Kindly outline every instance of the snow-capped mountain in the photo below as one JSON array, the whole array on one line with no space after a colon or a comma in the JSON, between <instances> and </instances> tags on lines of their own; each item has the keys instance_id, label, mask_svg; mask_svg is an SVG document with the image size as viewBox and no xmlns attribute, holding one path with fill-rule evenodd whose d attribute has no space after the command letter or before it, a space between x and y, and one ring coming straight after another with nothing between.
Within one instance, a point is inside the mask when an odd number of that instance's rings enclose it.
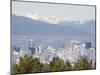
<instances>
[{"instance_id":1,"label":"snow-capped mountain","mask_svg":"<svg viewBox=\"0 0 100 75\"><path fill-rule=\"evenodd\" d=\"M94 23L91 23L91 20L88 24L87 26L87 23L84 25L74 25L74 23L69 23L67 24L66 22L66 25L56 24L57 25L49 23L41 21L31 19L26 17L18 16L13 15L12 18L12 31L16 32L17 34L19 31L19 34L23 34L21 33L26 34L34 34L32 33L39 34L37 33L41 34L45 34L43 33L47 34L51 33L49 34L64 34L73 35L71 34L76 35L78 36L79 34L84 36L93 34L90 32L90 28L89 26L91 25L91 29L94 33L95 31L95 27L94 29L95 25ZM87 27L88 25L89 29L87 29ZM84 27L85 25L86 27Z\"/></svg>"},{"instance_id":2,"label":"snow-capped mountain","mask_svg":"<svg viewBox=\"0 0 100 75\"><path fill-rule=\"evenodd\" d=\"M22 13L17 13L13 15L20 16L21 16L29 18L34 20L41 21L53 24L58 24L67 20L66 18L53 16L46 16L42 14L38 13L30 12L31 13L26 12Z\"/></svg>"},{"instance_id":3,"label":"snow-capped mountain","mask_svg":"<svg viewBox=\"0 0 100 75\"><path fill-rule=\"evenodd\" d=\"M39 34L37 33L41 34L45 34L43 33L50 34L48 33L52 34L50 33L55 34L62 34L66 35L64 34L72 35L72 34L76 36L77 34L77 36L79 35L86 36L90 35L89 36L92 34L95 35L95 20L85 21L80 21L82 20L78 21L70 21L65 18L52 16L48 17L49 16L44 16L43 14L31 12L32 13L23 12L25 13L17 13L13 15L12 16L12 22L13 26L12 27L14 31L15 32L20 34L24 33L22 34L34 34L32 33ZM28 29L29 27L29 30L28 31L24 30L25 28Z\"/></svg>"},{"instance_id":4,"label":"snow-capped mountain","mask_svg":"<svg viewBox=\"0 0 100 75\"><path fill-rule=\"evenodd\" d=\"M15 13L12 15L20 16L28 18L35 20L44 22L49 23L56 25L60 24L61 25L67 25L71 23L76 24L74 25L80 24L81 25L85 23L86 22L88 21L86 20L68 20L66 16L66 18L57 16L47 16L37 12L22 12L20 13Z\"/></svg>"}]
</instances>

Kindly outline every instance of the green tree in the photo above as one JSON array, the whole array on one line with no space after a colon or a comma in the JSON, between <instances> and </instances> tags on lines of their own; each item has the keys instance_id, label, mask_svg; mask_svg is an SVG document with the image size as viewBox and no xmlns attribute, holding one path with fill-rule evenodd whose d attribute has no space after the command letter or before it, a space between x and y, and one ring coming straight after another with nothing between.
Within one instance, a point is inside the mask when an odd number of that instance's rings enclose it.
<instances>
[{"instance_id":1,"label":"green tree","mask_svg":"<svg viewBox=\"0 0 100 75\"><path fill-rule=\"evenodd\" d=\"M63 67L64 61L60 59L56 60L54 60L50 62L49 66L49 70L52 71L62 71L63 69Z\"/></svg>"},{"instance_id":2,"label":"green tree","mask_svg":"<svg viewBox=\"0 0 100 75\"><path fill-rule=\"evenodd\" d=\"M67 71L71 70L72 67L69 61L68 60L65 62L62 60L58 58L57 59L50 62L49 67L49 71L54 71L52 72L59 71Z\"/></svg>"},{"instance_id":3,"label":"green tree","mask_svg":"<svg viewBox=\"0 0 100 75\"><path fill-rule=\"evenodd\" d=\"M84 58L80 58L77 62L76 64L75 62L74 69L75 70L87 70L91 68L91 63L89 63L87 59Z\"/></svg>"},{"instance_id":4,"label":"green tree","mask_svg":"<svg viewBox=\"0 0 100 75\"><path fill-rule=\"evenodd\" d=\"M67 71L68 71L72 70L72 66L70 62L67 60L66 61L64 65L64 69L62 70Z\"/></svg>"},{"instance_id":5,"label":"green tree","mask_svg":"<svg viewBox=\"0 0 100 75\"><path fill-rule=\"evenodd\" d=\"M19 64L14 64L12 67L12 74L24 74L38 72L43 72L44 70L43 64L40 63L39 59L35 58L34 57L34 60L32 56L25 55L24 57L20 57L20 59Z\"/></svg>"}]
</instances>

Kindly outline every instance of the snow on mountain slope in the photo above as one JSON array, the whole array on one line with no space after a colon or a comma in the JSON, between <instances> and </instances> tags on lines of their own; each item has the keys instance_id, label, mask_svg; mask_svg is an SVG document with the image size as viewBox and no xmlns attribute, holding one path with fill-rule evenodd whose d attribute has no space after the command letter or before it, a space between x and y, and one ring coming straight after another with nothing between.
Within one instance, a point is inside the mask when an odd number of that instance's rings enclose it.
<instances>
[{"instance_id":1,"label":"snow on mountain slope","mask_svg":"<svg viewBox=\"0 0 100 75\"><path fill-rule=\"evenodd\" d=\"M30 13L26 12L22 13L17 13L13 15L19 16L23 16L31 19L45 22L53 24L59 24L59 23L64 21L68 19L61 17L49 16L51 17L47 16L44 16L43 14L31 12Z\"/></svg>"}]
</instances>

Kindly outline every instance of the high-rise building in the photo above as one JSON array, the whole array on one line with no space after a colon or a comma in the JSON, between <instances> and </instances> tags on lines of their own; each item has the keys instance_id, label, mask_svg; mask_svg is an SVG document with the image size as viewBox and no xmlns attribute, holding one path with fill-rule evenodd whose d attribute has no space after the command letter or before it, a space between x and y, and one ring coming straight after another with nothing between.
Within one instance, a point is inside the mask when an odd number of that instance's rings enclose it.
<instances>
[{"instance_id":1,"label":"high-rise building","mask_svg":"<svg viewBox=\"0 0 100 75\"><path fill-rule=\"evenodd\" d=\"M15 64L16 63L18 58L19 58L19 52L13 51L12 54L12 63Z\"/></svg>"},{"instance_id":2,"label":"high-rise building","mask_svg":"<svg viewBox=\"0 0 100 75\"><path fill-rule=\"evenodd\" d=\"M35 54L36 47L35 49L35 47L32 39L30 39L29 42L29 50L31 51L32 55Z\"/></svg>"},{"instance_id":3,"label":"high-rise building","mask_svg":"<svg viewBox=\"0 0 100 75\"><path fill-rule=\"evenodd\" d=\"M42 52L42 50L41 46L38 46L39 54L43 53Z\"/></svg>"},{"instance_id":4,"label":"high-rise building","mask_svg":"<svg viewBox=\"0 0 100 75\"><path fill-rule=\"evenodd\" d=\"M20 47L13 47L13 48L16 52L20 52Z\"/></svg>"},{"instance_id":5,"label":"high-rise building","mask_svg":"<svg viewBox=\"0 0 100 75\"><path fill-rule=\"evenodd\" d=\"M85 48L88 49L92 47L92 46L91 42L86 42L85 44Z\"/></svg>"},{"instance_id":6,"label":"high-rise building","mask_svg":"<svg viewBox=\"0 0 100 75\"><path fill-rule=\"evenodd\" d=\"M80 45L80 42L76 40L72 40L70 43L72 50L74 50L74 47Z\"/></svg>"},{"instance_id":7,"label":"high-rise building","mask_svg":"<svg viewBox=\"0 0 100 75\"><path fill-rule=\"evenodd\" d=\"M21 48L20 51L20 57L22 57L26 55L31 55L31 51L27 49Z\"/></svg>"}]
</instances>

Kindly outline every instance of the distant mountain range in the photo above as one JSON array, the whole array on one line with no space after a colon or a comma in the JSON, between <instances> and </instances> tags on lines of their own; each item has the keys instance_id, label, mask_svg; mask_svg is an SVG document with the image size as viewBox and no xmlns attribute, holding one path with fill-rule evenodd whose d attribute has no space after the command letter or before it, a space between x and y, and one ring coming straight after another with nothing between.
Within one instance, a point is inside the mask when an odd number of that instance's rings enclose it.
<instances>
[{"instance_id":1,"label":"distant mountain range","mask_svg":"<svg viewBox=\"0 0 100 75\"><path fill-rule=\"evenodd\" d=\"M95 28L96 30L95 26L96 28L95 24L95 20L92 20L83 22L77 21L70 21L72 22L66 21L59 24L65 25L69 25L75 28L76 28L89 32L93 34L95 34Z\"/></svg>"},{"instance_id":2,"label":"distant mountain range","mask_svg":"<svg viewBox=\"0 0 100 75\"><path fill-rule=\"evenodd\" d=\"M44 15L40 13L30 12L23 12L25 13L20 12L22 13L18 13L14 14L17 16L21 16L29 18L34 20L41 21L53 24L60 24L58 23L62 22L66 20L66 18L53 16L44 16Z\"/></svg>"},{"instance_id":3,"label":"distant mountain range","mask_svg":"<svg viewBox=\"0 0 100 75\"><path fill-rule=\"evenodd\" d=\"M87 21L83 23L82 24L77 21L74 21L70 22L72 21L68 22L70 21L61 22L58 24L53 24L42 21L31 19L27 17L21 16L12 15L12 34L15 35L32 35L37 34L44 35L48 34L53 35L61 34L62 35L73 36L71 35L76 36L94 36L95 34L95 20Z\"/></svg>"}]
</instances>

